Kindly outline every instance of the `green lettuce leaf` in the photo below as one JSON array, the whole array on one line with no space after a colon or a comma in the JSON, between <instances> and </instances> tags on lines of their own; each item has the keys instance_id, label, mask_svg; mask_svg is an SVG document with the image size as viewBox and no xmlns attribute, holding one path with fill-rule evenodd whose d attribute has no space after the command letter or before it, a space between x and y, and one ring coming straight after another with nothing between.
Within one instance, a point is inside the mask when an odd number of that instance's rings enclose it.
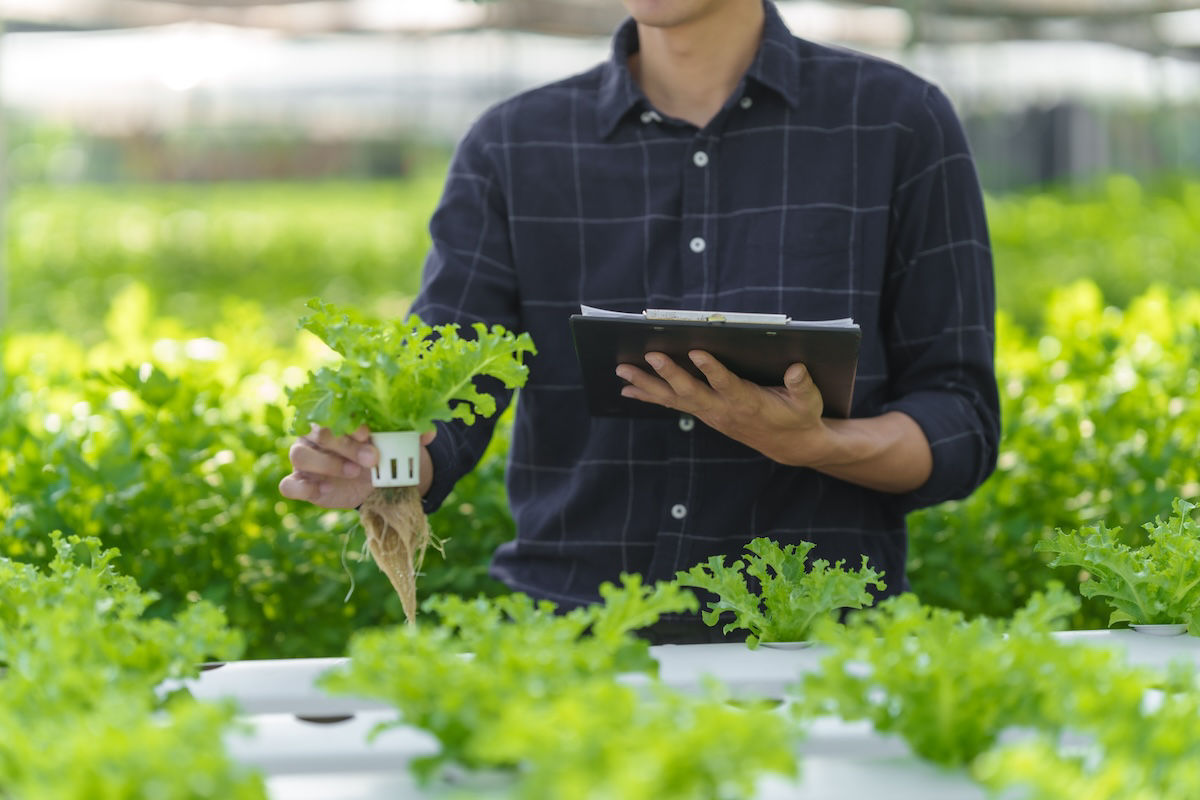
<instances>
[{"instance_id":1,"label":"green lettuce leaf","mask_svg":"<svg viewBox=\"0 0 1200 800\"><path fill-rule=\"evenodd\" d=\"M1103 523L1068 534L1058 530L1052 538L1038 542L1037 550L1057 553L1050 566L1073 565L1088 571L1088 578L1079 585L1083 597L1101 597L1113 608L1109 621L1110 625L1122 622L1140 624L1186 623L1192 635L1200 635L1200 626L1197 621L1200 610L1200 527L1192 515L1195 505L1178 497L1173 504L1173 515L1165 521L1160 518L1143 526L1149 535L1149 544L1135 548L1121 541L1121 528L1108 529Z\"/></svg>"},{"instance_id":2,"label":"green lettuce leaf","mask_svg":"<svg viewBox=\"0 0 1200 800\"><path fill-rule=\"evenodd\" d=\"M702 615L705 624L716 626L724 612L731 612L733 619L722 627L725 634L737 628L748 630L747 645L754 649L760 641L785 642L804 640L815 622L847 608L860 609L874 602L868 586L885 589L882 574L869 567L866 555L857 570L846 570L842 560L831 566L827 560L817 559L808 567L806 558L815 545L808 542L784 546L760 536L745 546L750 554L726 567L723 556L714 556L686 571L679 572L675 578L679 584L709 591L716 595ZM759 588L758 594L751 590L746 575L755 580Z\"/></svg>"},{"instance_id":3,"label":"green lettuce leaf","mask_svg":"<svg viewBox=\"0 0 1200 800\"><path fill-rule=\"evenodd\" d=\"M478 322L471 327L472 336L461 336L457 324L430 326L414 315L404 320L374 320L353 309L340 308L314 299L307 303L312 312L301 320L301 327L312 332L342 357L339 363L310 371L306 384L288 390L289 400L296 410L295 432L305 434L316 424L340 435L348 434L364 424L372 431L428 431L435 421L460 420L469 425L479 417L491 417L497 410L496 398L476 385L477 378L491 378L510 391L524 385L529 372L522 356L537 353L529 334L517 335L496 324L490 328Z\"/></svg>"}]
</instances>

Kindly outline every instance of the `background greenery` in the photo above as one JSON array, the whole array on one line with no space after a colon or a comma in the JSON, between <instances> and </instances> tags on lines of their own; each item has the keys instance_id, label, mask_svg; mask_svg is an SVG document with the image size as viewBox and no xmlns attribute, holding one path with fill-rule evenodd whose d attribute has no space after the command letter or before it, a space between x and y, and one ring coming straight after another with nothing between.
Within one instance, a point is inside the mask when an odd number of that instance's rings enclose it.
<instances>
[{"instance_id":1,"label":"background greenery","mask_svg":"<svg viewBox=\"0 0 1200 800\"><path fill-rule=\"evenodd\" d=\"M10 311L0 398L0 555L44 564L51 558L50 531L90 535L121 549L119 569L162 596L147 612L167 619L203 598L224 606L232 626L244 632L250 658L341 654L352 630L401 619L395 593L363 554L354 516L282 500L275 487L285 472L290 420L282 390L327 356L315 339L295 329L307 297L368 306L375 313L403 313L415 288L442 173L434 169L397 182L190 186L22 187L14 195L7 219ZM1193 399L1200 388L1200 181L1174 178L1148 186L1118 175L1083 190L1049 190L988 198L1001 314L998 349L1005 433L998 473L971 498L912 515L911 580L924 600L974 613L1007 615L1054 575L1033 545L1059 527L1070 529L1099 521L1132 527L1169 512L1172 497L1200 498L1200 410ZM462 482L432 524L448 541L445 561L431 554L421 592L501 592L485 575L487 556L513 532L502 488L507 422L478 470ZM1085 603L1075 625L1103 627L1108 613ZM1069 586L1083 576L1060 569Z\"/></svg>"}]
</instances>

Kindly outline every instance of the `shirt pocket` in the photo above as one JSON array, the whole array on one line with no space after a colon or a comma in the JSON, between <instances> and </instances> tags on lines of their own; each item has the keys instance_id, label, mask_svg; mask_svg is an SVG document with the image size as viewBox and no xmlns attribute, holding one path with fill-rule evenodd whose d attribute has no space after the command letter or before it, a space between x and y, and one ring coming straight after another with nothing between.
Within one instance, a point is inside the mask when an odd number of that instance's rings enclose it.
<instances>
[{"instance_id":1,"label":"shirt pocket","mask_svg":"<svg viewBox=\"0 0 1200 800\"><path fill-rule=\"evenodd\" d=\"M852 270L852 213L848 210L829 208L807 208L757 215L749 223L745 250L751 285L757 286L766 299L773 296L772 307L797 319L818 319L842 317L850 314L854 285Z\"/></svg>"}]
</instances>

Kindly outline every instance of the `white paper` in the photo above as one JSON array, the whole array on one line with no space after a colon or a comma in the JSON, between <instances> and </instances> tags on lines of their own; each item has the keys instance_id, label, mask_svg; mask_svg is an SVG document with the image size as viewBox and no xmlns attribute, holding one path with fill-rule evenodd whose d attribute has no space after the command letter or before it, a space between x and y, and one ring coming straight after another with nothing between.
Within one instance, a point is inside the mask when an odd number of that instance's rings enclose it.
<instances>
[{"instance_id":1,"label":"white paper","mask_svg":"<svg viewBox=\"0 0 1200 800\"><path fill-rule=\"evenodd\" d=\"M743 312L725 312L679 309L649 309L639 313L617 311L581 304L581 314L585 316L622 319L663 319L723 322L743 322L804 327L857 328L851 317L835 319L815 320L795 320L781 314L767 314Z\"/></svg>"}]
</instances>

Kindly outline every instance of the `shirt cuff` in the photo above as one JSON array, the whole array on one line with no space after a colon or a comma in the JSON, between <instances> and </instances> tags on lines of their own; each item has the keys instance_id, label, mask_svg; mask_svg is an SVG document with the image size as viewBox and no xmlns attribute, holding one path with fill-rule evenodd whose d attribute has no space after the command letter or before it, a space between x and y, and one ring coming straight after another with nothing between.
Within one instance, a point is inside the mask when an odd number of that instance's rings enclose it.
<instances>
[{"instance_id":1,"label":"shirt cuff","mask_svg":"<svg viewBox=\"0 0 1200 800\"><path fill-rule=\"evenodd\" d=\"M987 478L995 461L995 445L989 446L976 410L960 395L936 392L922 392L906 396L883 407L883 411L899 411L911 417L921 429L929 443L932 459L931 474L924 484L913 491L896 496L897 503L903 514L949 500L965 498Z\"/></svg>"},{"instance_id":2,"label":"shirt cuff","mask_svg":"<svg viewBox=\"0 0 1200 800\"><path fill-rule=\"evenodd\" d=\"M451 491L456 481L454 477L456 471L453 466L457 449L452 432L446 426L437 425L438 434L432 442L427 446L433 466L433 481L428 491L422 498L423 511L428 515L438 510Z\"/></svg>"}]
</instances>

